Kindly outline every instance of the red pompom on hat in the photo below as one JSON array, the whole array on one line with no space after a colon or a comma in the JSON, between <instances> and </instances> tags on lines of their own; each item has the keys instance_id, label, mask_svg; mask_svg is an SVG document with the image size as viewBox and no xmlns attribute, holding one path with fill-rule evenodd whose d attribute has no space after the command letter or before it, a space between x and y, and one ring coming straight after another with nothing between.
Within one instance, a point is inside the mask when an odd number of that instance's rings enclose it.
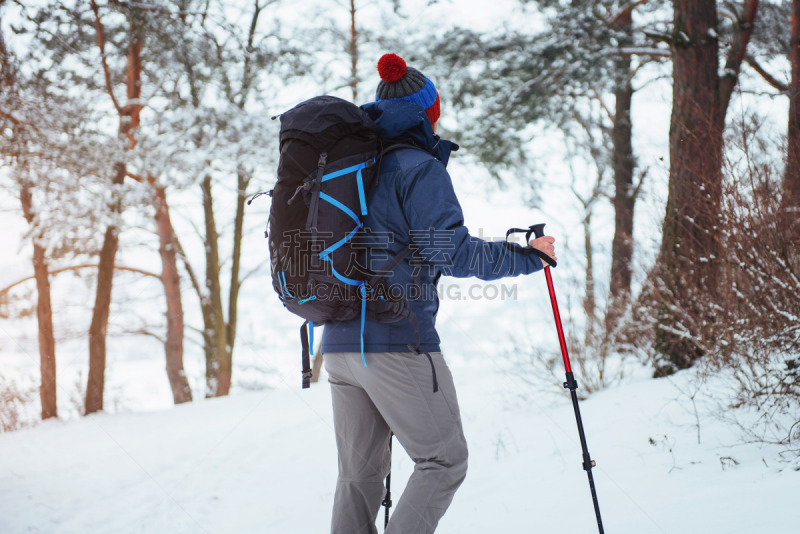
<instances>
[{"instance_id":1,"label":"red pompom on hat","mask_svg":"<svg viewBox=\"0 0 800 534\"><path fill-rule=\"evenodd\" d=\"M378 62L377 69L382 80L388 83L394 83L400 80L407 72L407 66L405 61L399 56L393 53L383 55Z\"/></svg>"}]
</instances>

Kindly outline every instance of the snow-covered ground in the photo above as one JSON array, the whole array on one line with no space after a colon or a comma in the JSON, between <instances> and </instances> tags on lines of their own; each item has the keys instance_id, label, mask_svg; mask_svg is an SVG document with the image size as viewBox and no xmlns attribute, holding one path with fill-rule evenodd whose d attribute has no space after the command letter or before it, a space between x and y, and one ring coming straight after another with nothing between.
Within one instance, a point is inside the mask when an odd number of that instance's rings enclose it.
<instances>
[{"instance_id":1,"label":"snow-covered ground","mask_svg":"<svg viewBox=\"0 0 800 534\"><path fill-rule=\"evenodd\" d=\"M127 533L238 533L315 534L327 531L336 475L336 459L328 386L324 380L305 391L296 388L243 393L150 413L99 414L73 421L50 421L30 429L0 435L0 533L9 534L37 532L50 534ZM780 460L778 447L737 443L737 436L707 413L708 407L699 401L697 420L692 404L678 400L689 376L686 372L668 381L642 377L595 395L581 404L590 450L598 465L594 472L606 533L796 534L800 528L800 462ZM543 532L588 533L597 531L570 401L553 386L534 387L516 379L498 360L456 361L451 365L459 391L462 414L471 454L469 475L436 532ZM413 465L398 446L393 461L393 494L397 500ZM297 372L282 378L294 384Z\"/></svg>"}]
</instances>

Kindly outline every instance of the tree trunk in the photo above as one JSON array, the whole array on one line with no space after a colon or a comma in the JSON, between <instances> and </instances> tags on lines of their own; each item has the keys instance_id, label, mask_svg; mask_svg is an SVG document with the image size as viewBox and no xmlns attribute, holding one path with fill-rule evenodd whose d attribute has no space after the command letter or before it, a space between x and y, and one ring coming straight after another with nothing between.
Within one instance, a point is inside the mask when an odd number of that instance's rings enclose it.
<instances>
[{"instance_id":1,"label":"tree trunk","mask_svg":"<svg viewBox=\"0 0 800 534\"><path fill-rule=\"evenodd\" d=\"M615 96L616 109L612 133L615 186L615 195L613 201L615 213L615 230L613 239L608 308L605 319L605 331L610 334L616 326L617 320L629 304L632 278L634 206L635 201L633 183L635 161L632 145L632 130L631 109L633 90L630 80L631 56L624 55L620 58L617 73L619 78ZM628 12L619 19L620 28L630 34L632 23L631 13Z\"/></svg>"},{"instance_id":2,"label":"tree trunk","mask_svg":"<svg viewBox=\"0 0 800 534\"><path fill-rule=\"evenodd\" d=\"M89 332L89 369L85 405L85 411L87 415L103 409L104 378L106 359L106 336L112 292L114 264L119 242L118 229L113 222L107 229L100 255L95 305ZM101 61L106 82L106 89L118 113L119 119L118 137L128 140L128 149L134 149L137 143L136 132L140 123L140 112L143 107L141 100L142 51L144 44L144 21L142 12L131 4L127 14L129 31L126 64L126 93L127 99L124 106L120 106L114 94L111 76L106 58L104 29L101 21L99 8L95 0L91 0L91 7L94 13L97 42L101 52ZM126 163L120 162L114 165L114 176L112 180L115 192L122 183L127 174ZM112 217L121 213L121 201L117 200L111 207Z\"/></svg>"},{"instance_id":3,"label":"tree trunk","mask_svg":"<svg viewBox=\"0 0 800 534\"><path fill-rule=\"evenodd\" d=\"M800 219L800 0L793 0L792 7L791 30L791 49L790 53L791 65L791 79L789 89L790 104L789 109L788 139L786 169L783 180L782 211L785 215L785 224L790 224L794 226L787 234L796 237L800 232L797 226Z\"/></svg>"},{"instance_id":4,"label":"tree trunk","mask_svg":"<svg viewBox=\"0 0 800 534\"><path fill-rule=\"evenodd\" d=\"M616 322L629 303L632 278L634 209L633 178L635 162L632 147L632 124L630 115L633 92L632 86L628 83L616 91L616 115L612 135L614 147L613 159L615 180L615 194L613 202L615 213L615 230L613 239L608 312L606 316L606 331L611 332L616 326Z\"/></svg>"},{"instance_id":5,"label":"tree trunk","mask_svg":"<svg viewBox=\"0 0 800 534\"><path fill-rule=\"evenodd\" d=\"M142 82L141 84L142 62L141 54L144 44L144 23L142 11L132 6L128 14L129 26L129 40L126 73L126 83L127 101L120 111L120 123L119 132L121 136L127 137L130 149L136 148L137 140L135 135L140 122L140 113L143 107L141 100Z\"/></svg>"},{"instance_id":6,"label":"tree trunk","mask_svg":"<svg viewBox=\"0 0 800 534\"><path fill-rule=\"evenodd\" d=\"M117 224L113 223L107 227L99 260L95 303L89 333L89 369L85 403L85 415L103 410L104 377L106 362L106 337L112 292L114 264L119 241ZM116 197L118 187L122 184L126 175L126 167L124 163L118 163L114 165L113 193ZM112 216L118 215L121 211L121 202L118 198L111 207Z\"/></svg>"},{"instance_id":7,"label":"tree trunk","mask_svg":"<svg viewBox=\"0 0 800 534\"><path fill-rule=\"evenodd\" d=\"M356 14L357 10L355 4L355 0L350 0L350 16L351 20L350 37L348 45L348 50L351 62L351 72L349 85L350 85L352 93L352 101L356 104L358 96L358 73L357 69L358 59L358 34L356 26Z\"/></svg>"},{"instance_id":8,"label":"tree trunk","mask_svg":"<svg viewBox=\"0 0 800 534\"><path fill-rule=\"evenodd\" d=\"M10 88L15 82L14 67L11 62L11 57L5 44L2 29L2 5L5 0L0 0L0 91L7 87Z\"/></svg>"},{"instance_id":9,"label":"tree trunk","mask_svg":"<svg viewBox=\"0 0 800 534\"><path fill-rule=\"evenodd\" d=\"M206 287L208 291L208 303L210 314L210 324L206 326L207 330L205 336L207 347L206 351L207 359L207 397L228 395L230 388L232 375L231 358L228 351L227 336L227 329L222 302L220 278L220 267L218 243L218 236L214 216L211 183L211 177L207 175L202 183L206 238L205 244L206 252Z\"/></svg>"},{"instance_id":10,"label":"tree trunk","mask_svg":"<svg viewBox=\"0 0 800 534\"><path fill-rule=\"evenodd\" d=\"M239 165L237 172L237 205L234 222L233 250L231 260L231 272L228 299L228 319L226 323L222 301L222 292L220 280L220 262L217 232L213 210L213 195L210 175L206 176L202 183L205 224L206 266L205 291L201 287L185 257L184 261L200 301L204 324L203 340L206 363L207 397L227 395L231 386L232 372L232 358L236 337L238 314L238 299L241 286L240 273L244 215L247 191L251 177L250 172ZM243 111L259 70L253 67L254 56L248 53L244 57L239 91L235 93L230 83L225 83L225 93L229 101ZM196 78L191 54L184 52L180 58L189 79L192 104L196 109L200 106L199 91L194 82ZM246 47L248 51L255 49L256 31L259 18L267 4L255 1L249 27Z\"/></svg>"},{"instance_id":11,"label":"tree trunk","mask_svg":"<svg viewBox=\"0 0 800 534\"><path fill-rule=\"evenodd\" d=\"M594 337L596 332L597 319L596 314L596 307L595 284L593 276L593 250L591 228L592 206L587 204L585 216L582 222L584 233L584 243L586 260L585 277L585 289L583 302L583 306L586 318L586 326L584 334L584 343L586 347L593 346Z\"/></svg>"},{"instance_id":12,"label":"tree trunk","mask_svg":"<svg viewBox=\"0 0 800 534\"><path fill-rule=\"evenodd\" d=\"M57 417L57 397L55 351L55 343L52 316L51 296L48 265L46 260L45 249L34 240L33 264L37 290L37 314L41 380L40 390L41 410L42 419ZM30 184L24 183L21 188L20 196L24 216L29 224L33 223L35 216L33 211Z\"/></svg>"},{"instance_id":13,"label":"tree trunk","mask_svg":"<svg viewBox=\"0 0 800 534\"><path fill-rule=\"evenodd\" d=\"M228 352L232 362L232 358L236 335L238 314L238 298L241 285L240 276L243 231L247 192L251 177L249 172L240 167L237 174L237 201L234 226L232 261L230 284L227 328L226 339Z\"/></svg>"},{"instance_id":14,"label":"tree trunk","mask_svg":"<svg viewBox=\"0 0 800 534\"><path fill-rule=\"evenodd\" d=\"M190 402L192 398L191 389L184 370L183 360L184 319L183 314L179 271L177 265L177 259L174 230L171 222L165 189L161 186L156 185L152 179L155 195L156 212L155 219L160 242L159 251L162 262L162 269L161 280L164 287L167 309L166 315L167 321L167 332L165 346L167 375L169 380L175 404Z\"/></svg>"},{"instance_id":15,"label":"tree trunk","mask_svg":"<svg viewBox=\"0 0 800 534\"><path fill-rule=\"evenodd\" d=\"M700 327L709 320L702 303L695 299L695 289L702 288L707 299L714 297L718 254L718 230L720 207L723 138L720 123L717 28L716 0L674 0L673 82L673 104L670 128L670 161L669 188L660 254L662 300L656 331L656 349L662 360L660 373L667 373L690 366L703 352L699 343Z\"/></svg>"}]
</instances>

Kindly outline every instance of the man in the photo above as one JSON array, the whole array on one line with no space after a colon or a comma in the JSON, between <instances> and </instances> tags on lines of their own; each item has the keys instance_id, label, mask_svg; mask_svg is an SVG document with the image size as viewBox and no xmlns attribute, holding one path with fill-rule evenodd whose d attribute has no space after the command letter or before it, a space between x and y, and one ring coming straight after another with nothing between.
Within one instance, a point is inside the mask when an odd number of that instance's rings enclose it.
<instances>
[{"instance_id":1,"label":"man","mask_svg":"<svg viewBox=\"0 0 800 534\"><path fill-rule=\"evenodd\" d=\"M376 533L375 521L385 492L383 481L389 469L391 432L415 463L414 471L385 531L390 534L432 534L467 472L467 452L453 380L441 352L435 322L438 303L435 286L439 276L476 277L486 280L531 273L543 267L537 256L521 254L501 242L488 242L469 236L446 166L453 145L435 135L440 112L439 95L431 81L395 54L386 54L378 61L379 81L376 101L362 107L378 125L382 139L416 146L388 151L370 199L370 211L364 222L373 234L391 236L388 247L393 255L409 244L416 253L395 267L388 283L406 290L418 327L406 319L393 323L366 322L363 327L363 356L361 350L362 318L325 325L322 348L331 387L339 465L331 534ZM555 260L552 236L533 240L530 244ZM368 254L366 266L379 269L387 255Z\"/></svg>"}]
</instances>

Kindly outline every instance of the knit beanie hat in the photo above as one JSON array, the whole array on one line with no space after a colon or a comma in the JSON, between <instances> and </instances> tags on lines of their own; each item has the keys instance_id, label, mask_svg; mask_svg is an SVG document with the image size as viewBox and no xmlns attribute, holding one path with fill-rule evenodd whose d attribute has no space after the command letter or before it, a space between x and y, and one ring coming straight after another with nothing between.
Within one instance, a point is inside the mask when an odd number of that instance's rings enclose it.
<instances>
[{"instance_id":1,"label":"knit beanie hat","mask_svg":"<svg viewBox=\"0 0 800 534\"><path fill-rule=\"evenodd\" d=\"M405 61L396 54L384 54L378 62L377 67L381 80L378 85L376 93L376 100L403 100L417 104L424 108L426 113L432 124L436 123L440 115L440 102L439 95L433 83L418 70L407 66Z\"/></svg>"}]
</instances>

